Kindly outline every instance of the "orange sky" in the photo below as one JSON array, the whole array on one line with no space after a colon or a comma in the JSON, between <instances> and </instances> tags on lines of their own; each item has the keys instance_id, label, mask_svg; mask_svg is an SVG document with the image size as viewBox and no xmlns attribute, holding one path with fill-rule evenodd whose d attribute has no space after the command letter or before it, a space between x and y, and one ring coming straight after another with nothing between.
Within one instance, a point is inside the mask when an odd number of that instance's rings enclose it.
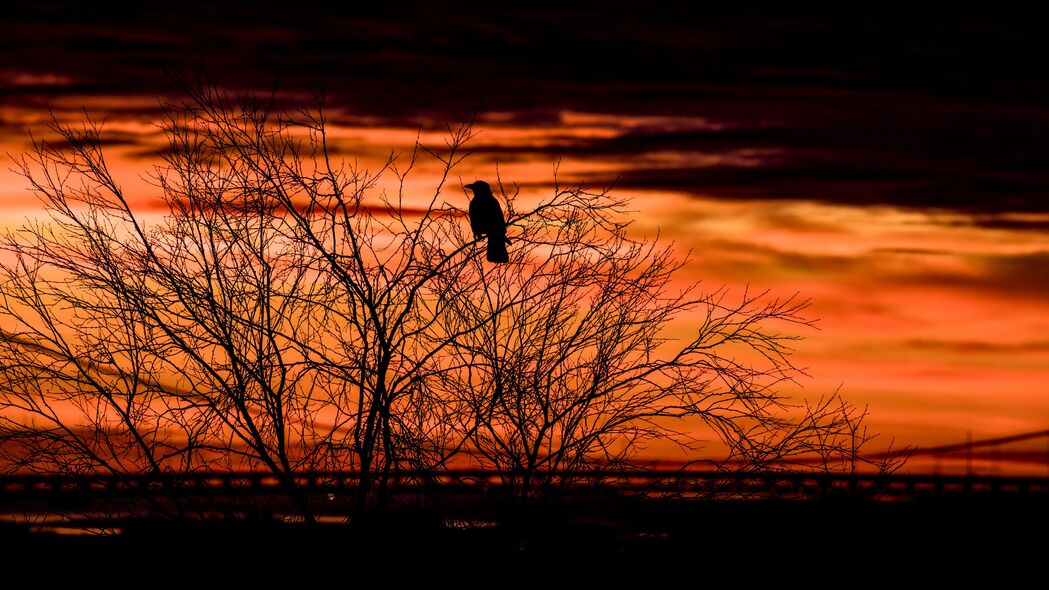
<instances>
[{"instance_id":1,"label":"orange sky","mask_svg":"<svg viewBox=\"0 0 1049 590\"><path fill-rule=\"evenodd\" d=\"M106 119L107 150L113 170L143 208L161 214L145 179L163 139L154 125L161 101L179 99L168 72L199 63L231 90L268 91L279 78L284 96L310 100L319 84L327 89L331 137L343 154L375 167L392 151L408 152L418 135L425 144L443 146L444 128L477 114L475 153L456 172L464 183L479 179L521 183L523 198L549 190L556 161L562 182L585 182L634 199L636 236L662 236L692 256L681 279L811 298L819 329L804 331L794 359L812 375L795 394L815 397L838 389L850 400L870 408L870 427L900 445L937 445L1049 429L1049 123L1049 81L1042 56L1049 48L1041 18L1019 11L873 11L860 20L847 12L799 16L793 8L762 13L689 4L629 10L615 3L554 10L519 4L473 13L425 3L409 11L375 6L269 14L228 3L186 1L178 12L158 3L131 13L118 7L13 2L0 26L0 227L12 228L41 212L10 159L28 149L27 128L40 133L50 111L66 123L90 115ZM1049 474L1049 438L1004 447L998 458L974 459L978 469ZM438 167L420 163L408 181L409 194L427 195ZM911 469L950 469L955 467L915 458ZM445 193L466 203L466 193Z\"/></svg>"},{"instance_id":2,"label":"orange sky","mask_svg":"<svg viewBox=\"0 0 1049 590\"><path fill-rule=\"evenodd\" d=\"M795 395L816 396L839 388L850 401L870 407L870 426L882 435L882 445L894 436L897 444L927 446L1044 429L1049 421L1049 302L1037 288L1049 256L1049 234L982 225L970 215L942 210L911 210L890 206L850 206L818 200L735 200L662 190L616 190L618 194L631 196L638 215L634 234L673 240L683 253L691 249L691 261L680 279L701 281L711 289L726 284L738 292L747 286L785 296L796 291L814 301L810 314L819 319L818 330L805 330L795 358L812 375ZM625 133L632 126L654 124L653 120L563 112L559 123L536 128L502 123L498 113L482 117L473 147L498 146L505 151ZM109 147L112 168L145 211L155 195L140 176L156 161L149 153L163 140L147 119L111 117L105 128L123 142ZM457 171L464 182L494 178L497 166L504 181L525 184L524 194L546 192L555 162L544 156L516 158L504 163L497 155L480 151ZM418 129L382 126L336 126L331 133L338 147L374 166L390 151L409 151ZM3 171L0 175L0 221L9 229L40 212L9 158L27 149L26 138L10 132L2 137ZM599 169L605 172L630 171L632 160L563 157L558 173L563 183L581 179ZM760 167L761 153L687 154L669 152L650 156L670 163L687 157L698 167L736 158ZM436 181L436 167L424 163L415 170L408 187L423 197ZM979 469L1041 472L1043 465L1011 465L1001 458L978 465ZM30 112L4 112L35 126L42 120ZM660 120L660 124L706 126L702 120ZM439 146L440 131L422 133L422 142ZM107 108L120 100L93 98L94 107ZM1038 450L1044 442L1034 441L1020 447ZM929 467L928 462L917 458L910 468ZM460 198L456 188L446 198ZM1049 216L1026 215L1047 222Z\"/></svg>"}]
</instances>

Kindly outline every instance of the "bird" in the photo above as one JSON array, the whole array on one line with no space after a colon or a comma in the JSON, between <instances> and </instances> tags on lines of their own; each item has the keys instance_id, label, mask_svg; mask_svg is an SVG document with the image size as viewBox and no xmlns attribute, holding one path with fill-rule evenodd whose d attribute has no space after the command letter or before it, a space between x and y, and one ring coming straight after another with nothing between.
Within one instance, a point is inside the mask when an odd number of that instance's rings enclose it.
<instances>
[{"instance_id":1,"label":"bird","mask_svg":"<svg viewBox=\"0 0 1049 590\"><path fill-rule=\"evenodd\" d=\"M476 240L487 235L487 261L495 263L505 263L510 261L506 246L510 242L506 237L506 224L500 204L493 194L488 183L483 181L474 182L463 187L472 190L474 195L470 202L469 209L470 223Z\"/></svg>"}]
</instances>

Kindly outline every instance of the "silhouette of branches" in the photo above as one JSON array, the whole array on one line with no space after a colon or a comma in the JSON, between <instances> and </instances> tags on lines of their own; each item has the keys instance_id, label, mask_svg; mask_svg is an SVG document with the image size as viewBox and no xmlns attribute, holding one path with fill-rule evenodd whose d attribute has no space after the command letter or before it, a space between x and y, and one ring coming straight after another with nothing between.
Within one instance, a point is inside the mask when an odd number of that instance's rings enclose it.
<instances>
[{"instance_id":1,"label":"silhouette of branches","mask_svg":"<svg viewBox=\"0 0 1049 590\"><path fill-rule=\"evenodd\" d=\"M439 318L444 332L459 335L442 361L441 379L426 381L427 396L436 403L458 402L465 414L460 423L470 425L469 448L483 467L512 474L507 484L519 495L565 482L551 472L597 468L631 468L638 452L654 442L665 441L696 454L705 444L692 433L704 430L729 449L725 464L734 469L845 469L863 462L860 448L873 437L860 427L864 414L835 395L803 407L793 407L777 388L802 373L790 360L788 345L799 337L774 330L812 324L802 313L810 303L795 296L782 299L746 292L734 300L724 288L704 292L698 284L676 284L673 277L686 263L668 246L628 238L625 203L606 194L577 187L558 190L556 200L511 218L516 240L512 266L491 266L474 259L470 268L480 279L480 288L457 289L460 278L437 277L435 296L449 301ZM676 322L695 326L687 337L674 339L667 335ZM447 241L464 240L462 227L451 224Z\"/></svg>"},{"instance_id":2,"label":"silhouette of branches","mask_svg":"<svg viewBox=\"0 0 1049 590\"><path fill-rule=\"evenodd\" d=\"M868 436L861 426L863 414L834 396L795 412L777 388L800 373L790 360L788 344L797 336L775 330L807 325L805 300L681 285L674 274L686 263L668 246L629 237L628 202L605 192L557 185L549 195L526 206L498 180L512 242L510 264L490 265L465 221L465 195L448 195L450 173L467 155L473 124L450 128L443 148L418 146L371 172L337 157L329 138L323 94L312 107L283 108L275 96L234 96L203 78L180 80L186 102L167 106L161 128L170 143L150 176L165 215L146 215L131 204L108 166L99 140L103 125L88 118L80 125L50 124L59 141L34 140L34 150L20 161L21 171L46 208L48 218L32 222L0 241L0 458L6 471L136 474L239 469L266 470L280 479L305 519L313 516L294 475L310 469L351 470L361 474L355 500L359 510L382 504L402 471L438 471L463 460L508 472L513 493L528 495L545 488L544 471L627 466L644 446L660 440L694 451L703 444L693 433L704 431L728 448L725 465L754 469L852 469ZM421 158L434 158L442 173L420 209L405 182ZM685 336L669 337L674 325L692 326ZM395 190L380 188L391 177Z\"/></svg>"}]
</instances>

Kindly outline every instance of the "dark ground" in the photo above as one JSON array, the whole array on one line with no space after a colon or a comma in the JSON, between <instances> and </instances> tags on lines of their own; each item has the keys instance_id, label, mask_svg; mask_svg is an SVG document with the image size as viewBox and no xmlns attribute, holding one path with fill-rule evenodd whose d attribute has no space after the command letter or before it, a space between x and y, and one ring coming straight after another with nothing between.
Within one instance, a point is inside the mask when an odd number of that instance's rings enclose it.
<instances>
[{"instance_id":1,"label":"dark ground","mask_svg":"<svg viewBox=\"0 0 1049 590\"><path fill-rule=\"evenodd\" d=\"M402 513L363 524L292 524L261 521L131 521L122 523L122 534L102 536L42 534L11 523L0 528L7 579L23 569L82 580L161 575L165 582L265 581L292 579L305 583L327 580L358 581L383 578L388 582L422 578L442 581L438 586L481 583L518 585L530 580L549 582L573 579L624 581L623 576L691 580L693 586L715 585L715 580L745 580L748 588L758 581L871 579L904 581L991 574L1001 579L1026 572L1045 578L1049 506L1044 499L947 499L891 503L835 501L651 502L596 518L593 512L537 508L504 518L502 524L461 522L452 526L432 514ZM40 563L57 565L41 570Z\"/></svg>"}]
</instances>

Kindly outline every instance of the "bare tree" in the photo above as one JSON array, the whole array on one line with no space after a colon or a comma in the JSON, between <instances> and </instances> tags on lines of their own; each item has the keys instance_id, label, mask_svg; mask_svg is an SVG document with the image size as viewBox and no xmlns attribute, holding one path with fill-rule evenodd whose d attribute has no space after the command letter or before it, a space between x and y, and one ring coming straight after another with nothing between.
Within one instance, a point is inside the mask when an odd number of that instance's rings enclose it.
<instances>
[{"instance_id":1,"label":"bare tree","mask_svg":"<svg viewBox=\"0 0 1049 590\"><path fill-rule=\"evenodd\" d=\"M724 288L704 292L698 284L675 284L674 275L687 263L669 246L628 237L628 203L602 192L555 187L556 202L510 218L515 231L514 265L493 267L475 259L472 268L482 287L464 291L438 276L435 294L453 300L440 317L444 332L461 334L450 349L441 379L427 383L434 403L455 399L470 413L470 451L483 466L505 472L515 494L525 495L564 481L560 471L631 468L639 450L656 441L670 442L696 457L709 442L721 443L728 451L718 466L754 470L787 469L840 470L864 461L859 449L873 437L859 426L864 413L835 395L798 406L778 391L803 373L791 362L789 345L799 337L776 330L812 324L802 315L809 302L794 296L783 299L745 292L734 299ZM692 336L675 341L666 335L674 322L693 326ZM453 225L451 241L465 239ZM502 196L512 205L515 195Z\"/></svg>"},{"instance_id":2,"label":"bare tree","mask_svg":"<svg viewBox=\"0 0 1049 590\"><path fill-rule=\"evenodd\" d=\"M402 472L440 471L464 456L512 474L513 485L527 495L550 470L624 466L648 440L665 439L694 450L696 428L706 428L746 466L789 468L793 459L806 453L823 459L822 468L840 468L840 458L857 441L856 410L825 400L799 415L791 414L776 387L799 373L788 357L790 336L775 333L776 323L804 324L805 301L703 291L696 285L677 287L673 275L684 263L669 247L628 237L627 201L580 187L555 187L548 196L520 210L518 195L501 187L512 243L510 264L490 265L465 220L466 195L446 196L448 175L466 156L473 125L450 128L445 146L422 146L369 172L337 158L329 141L322 95L315 107L280 108L276 97L240 97L222 92L208 79L183 81L186 102L168 106L161 126L170 143L152 177L167 214L151 221L132 206L106 164L97 122L50 126L61 142L36 141L20 168L50 216L5 237L0 245L0 368L0 457L9 471L147 473L240 469L266 470L281 480L307 519L312 511L297 487L295 473L317 469L353 470L361 476L356 500L359 510L381 501ZM405 180L422 157L437 159L444 173L420 210L405 206ZM695 335L678 343L665 336L670 321L695 322ZM377 189L381 178L396 179L395 193Z\"/></svg>"}]
</instances>

